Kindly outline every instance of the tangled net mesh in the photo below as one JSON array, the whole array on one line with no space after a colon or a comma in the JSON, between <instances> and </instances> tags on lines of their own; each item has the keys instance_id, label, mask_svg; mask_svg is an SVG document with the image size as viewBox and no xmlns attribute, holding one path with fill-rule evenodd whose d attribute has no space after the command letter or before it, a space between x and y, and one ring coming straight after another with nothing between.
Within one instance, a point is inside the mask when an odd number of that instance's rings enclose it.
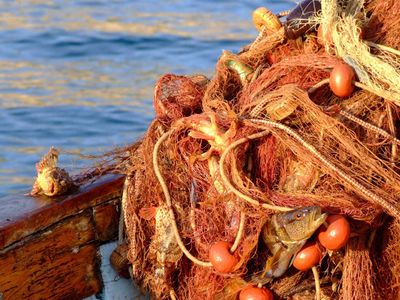
<instances>
[{"instance_id":1,"label":"tangled net mesh","mask_svg":"<svg viewBox=\"0 0 400 300\"><path fill-rule=\"evenodd\" d=\"M373 254L372 259L375 273L375 283L376 291L380 298L397 299L400 295L400 279L399 275L400 265L400 257L398 249L400 241L400 224L398 220L387 220L380 230L376 231L376 236L381 236L381 241L375 244L376 249Z\"/></svg>"},{"instance_id":2,"label":"tangled net mesh","mask_svg":"<svg viewBox=\"0 0 400 300\"><path fill-rule=\"evenodd\" d=\"M235 299L242 288L253 281L253 275L261 271L269 254L266 246L258 240L264 224L276 212L316 204L326 212L345 215L351 223L353 235L345 248L325 256L318 268L321 285L320 295L327 299L397 299L400 295L400 210L399 139L399 67L400 57L398 50L400 38L397 14L400 8L399 1L348 1L321 0L321 14L307 21L331 29L333 42L325 47L317 44L315 31L295 41L285 39L283 27L274 33L260 36L236 55L225 51L217 62L214 76L209 80L202 75L182 76L167 74L161 77L155 86L154 97L155 119L140 142L106 155L106 160L96 170L96 175L112 171L126 174L122 203L131 265L131 276L138 285L157 299ZM315 291L312 272L300 272L291 268L280 278L268 283L268 287L280 298L314 299ZM335 96L323 82L329 75L332 68L343 60L353 66L363 87L344 100ZM228 241L238 262L232 273L224 274L215 271L208 259L210 246L217 241ZM364 40L360 41L360 26L364 31Z\"/></svg>"},{"instance_id":3,"label":"tangled net mesh","mask_svg":"<svg viewBox=\"0 0 400 300\"><path fill-rule=\"evenodd\" d=\"M161 122L168 124L180 118L196 113L200 112L201 102L208 79L202 75L196 75L189 77L183 76L179 76L172 74L164 74L158 81L154 90L154 100L153 104L157 118Z\"/></svg>"}]
</instances>

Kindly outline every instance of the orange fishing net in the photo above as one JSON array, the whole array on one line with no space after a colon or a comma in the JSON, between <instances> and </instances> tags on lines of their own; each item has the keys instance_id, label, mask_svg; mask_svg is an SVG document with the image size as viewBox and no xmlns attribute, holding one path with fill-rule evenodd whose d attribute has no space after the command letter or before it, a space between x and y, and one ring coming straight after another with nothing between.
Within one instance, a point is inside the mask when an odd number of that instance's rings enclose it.
<instances>
[{"instance_id":1,"label":"orange fishing net","mask_svg":"<svg viewBox=\"0 0 400 300\"><path fill-rule=\"evenodd\" d=\"M235 299L246 284L254 282L254 275L262 271L269 253L259 238L264 224L275 212L316 204L328 213L345 215L351 223L353 234L345 248L325 254L318 268L321 287L319 294L324 299L360 299L397 298L399 294L399 265L400 211L399 206L400 186L398 141L400 110L396 104L365 89L358 89L348 98L342 100L332 93L328 85L320 84L342 59L316 43L316 32L309 31L295 41L286 39L283 27L274 33L260 36L238 54L224 52L217 63L214 77L209 81L203 76L179 76L166 73L156 84L154 95L155 118L139 144L115 152L114 164L109 163L107 169L121 170L127 175L122 200L132 277L139 286L157 299ZM396 48L400 40L396 16L398 1L368 1L363 12L370 17L370 24L363 28L365 38ZM289 299L313 299L316 291L312 272L300 272L290 268L284 276L266 284L276 296ZM229 242L237 262L232 272L225 274L217 272L209 261L209 248L217 241Z\"/></svg>"}]
</instances>

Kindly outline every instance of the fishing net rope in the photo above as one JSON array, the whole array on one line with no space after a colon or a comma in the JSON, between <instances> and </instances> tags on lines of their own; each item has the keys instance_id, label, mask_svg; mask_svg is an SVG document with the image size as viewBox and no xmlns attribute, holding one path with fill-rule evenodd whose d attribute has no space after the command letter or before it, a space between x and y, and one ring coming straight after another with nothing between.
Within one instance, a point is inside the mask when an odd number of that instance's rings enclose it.
<instances>
[{"instance_id":1,"label":"fishing net rope","mask_svg":"<svg viewBox=\"0 0 400 300\"><path fill-rule=\"evenodd\" d=\"M125 234L129 247L128 255L132 279L144 290L157 299L235 299L245 285L258 283L253 279L262 271L269 253L259 238L263 227L273 214L305 206L318 205L327 213L345 215L351 223L352 236L346 247L338 251L326 252L320 265L309 272L300 272L291 268L281 277L266 284L275 295L284 299L297 296L309 299L319 296L325 299L362 299L397 298L400 292L399 255L397 250L400 236L399 122L400 118L399 29L394 17L400 6L397 1L351 1L321 0L321 12L293 25L311 23L311 29L294 40L287 39L284 25L274 31L263 29L255 41L236 54L224 51L217 63L214 76L209 80L203 75L185 76L166 74L157 81L154 93L155 119L139 142L108 154L102 171L98 167L97 174L112 170L126 174L122 203ZM334 95L327 84L331 69L343 60L357 72L357 88L349 97L342 99ZM217 241L226 241L238 262L231 273L225 274L215 271L209 259L209 247ZM332 42L324 46L317 43L316 24L332 34ZM320 285L316 296L314 276ZM364 38L359 37L362 28Z\"/></svg>"}]
</instances>

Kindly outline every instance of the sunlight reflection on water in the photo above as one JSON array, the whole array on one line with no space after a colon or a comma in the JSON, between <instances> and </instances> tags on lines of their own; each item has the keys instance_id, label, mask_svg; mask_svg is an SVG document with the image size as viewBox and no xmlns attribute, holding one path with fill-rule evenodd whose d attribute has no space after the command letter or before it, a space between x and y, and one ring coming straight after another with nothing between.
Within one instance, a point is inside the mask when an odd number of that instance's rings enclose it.
<instances>
[{"instance_id":1,"label":"sunlight reflection on water","mask_svg":"<svg viewBox=\"0 0 400 300\"><path fill-rule=\"evenodd\" d=\"M25 191L32 182L35 171L34 165L51 145L70 151L85 153L98 153L114 146L130 143L146 130L147 125L153 117L152 92L155 81L164 73L188 74L199 73L212 77L213 67L223 49L237 51L257 35L251 23L251 11L260 6L266 6L276 12L293 7L292 1L131 1L123 0L105 1L21 0L17 1L0 1L0 81L0 195ZM60 160L64 167L74 168L83 164L77 157L63 155Z\"/></svg>"}]
</instances>

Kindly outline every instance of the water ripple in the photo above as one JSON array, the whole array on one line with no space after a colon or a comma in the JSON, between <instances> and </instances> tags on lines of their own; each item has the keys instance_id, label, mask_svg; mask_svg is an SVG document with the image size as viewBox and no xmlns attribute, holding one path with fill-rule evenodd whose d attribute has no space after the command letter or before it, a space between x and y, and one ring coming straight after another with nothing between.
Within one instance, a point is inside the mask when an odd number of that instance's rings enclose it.
<instances>
[{"instance_id":1,"label":"water ripple","mask_svg":"<svg viewBox=\"0 0 400 300\"><path fill-rule=\"evenodd\" d=\"M113 147L130 143L144 132L153 116L152 101L152 91L157 78L165 73L189 74L202 73L212 77L215 64L223 49L237 51L258 34L251 24L251 13L256 7L265 5L276 12L290 8L294 5L289 1L226 0L182 1L173 0L157 1L102 0L98 1L26 0L22 1L0 1L0 84L0 195L25 191L32 183L35 172L34 165L52 145L73 153L100 153ZM75 172L81 167L90 163L77 158L77 156L62 154L60 163Z\"/></svg>"}]
</instances>

